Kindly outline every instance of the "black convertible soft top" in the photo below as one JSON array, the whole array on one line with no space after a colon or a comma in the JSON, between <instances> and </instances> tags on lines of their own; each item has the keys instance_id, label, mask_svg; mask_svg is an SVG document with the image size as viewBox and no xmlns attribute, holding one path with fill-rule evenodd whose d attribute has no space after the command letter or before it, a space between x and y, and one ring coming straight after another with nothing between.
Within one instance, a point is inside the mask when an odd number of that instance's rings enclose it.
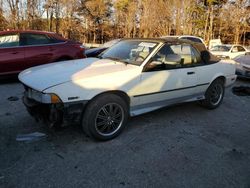
<instances>
[{"instance_id":1,"label":"black convertible soft top","mask_svg":"<svg viewBox=\"0 0 250 188\"><path fill-rule=\"evenodd\" d=\"M167 39L163 39L165 43L172 43L187 44L191 44L194 48L200 52L202 60L207 64L210 64L219 62L220 60L219 58L209 52L204 44L184 39L180 39L172 38L174 39L168 38Z\"/></svg>"}]
</instances>

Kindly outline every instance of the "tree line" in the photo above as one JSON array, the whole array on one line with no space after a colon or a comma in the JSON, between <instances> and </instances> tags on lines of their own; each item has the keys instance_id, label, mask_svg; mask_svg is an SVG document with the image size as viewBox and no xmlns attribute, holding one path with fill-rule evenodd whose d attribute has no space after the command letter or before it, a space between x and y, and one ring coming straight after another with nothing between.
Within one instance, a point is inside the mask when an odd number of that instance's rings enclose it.
<instances>
[{"instance_id":1,"label":"tree line","mask_svg":"<svg viewBox=\"0 0 250 188\"><path fill-rule=\"evenodd\" d=\"M0 30L26 29L52 31L62 34L64 37L85 42L102 43L111 39L117 38L144 37L158 37L166 35L194 35L202 37L206 42L214 38L219 38L226 43L242 43L250 46L250 0L0 0Z\"/></svg>"}]
</instances>

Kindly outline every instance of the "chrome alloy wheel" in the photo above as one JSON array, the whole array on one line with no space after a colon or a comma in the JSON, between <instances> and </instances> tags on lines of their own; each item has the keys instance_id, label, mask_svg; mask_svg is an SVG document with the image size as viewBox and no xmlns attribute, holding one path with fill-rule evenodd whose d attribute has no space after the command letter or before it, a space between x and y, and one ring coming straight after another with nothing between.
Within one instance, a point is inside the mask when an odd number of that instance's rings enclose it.
<instances>
[{"instance_id":1,"label":"chrome alloy wheel","mask_svg":"<svg viewBox=\"0 0 250 188\"><path fill-rule=\"evenodd\" d=\"M95 119L95 128L96 130L100 135L107 136L113 135L115 133L119 130L124 120L124 111L122 107L119 104L115 103L107 103L109 104L105 104L98 112Z\"/></svg>"},{"instance_id":2,"label":"chrome alloy wheel","mask_svg":"<svg viewBox=\"0 0 250 188\"><path fill-rule=\"evenodd\" d=\"M224 90L223 89L223 85L222 85L218 83L216 84L215 84L211 90L210 100L211 104L215 106L219 103L220 103L221 99L222 99Z\"/></svg>"}]
</instances>

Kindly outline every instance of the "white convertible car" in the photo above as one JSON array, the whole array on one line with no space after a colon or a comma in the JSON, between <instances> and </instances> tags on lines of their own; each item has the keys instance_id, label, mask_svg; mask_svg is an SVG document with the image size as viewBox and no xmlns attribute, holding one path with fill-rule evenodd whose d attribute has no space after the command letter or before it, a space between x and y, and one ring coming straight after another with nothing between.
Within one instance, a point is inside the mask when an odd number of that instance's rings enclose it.
<instances>
[{"instance_id":1,"label":"white convertible car","mask_svg":"<svg viewBox=\"0 0 250 188\"><path fill-rule=\"evenodd\" d=\"M224 88L234 83L236 79L235 70L235 65L227 61L223 61L210 54L202 44L176 39L124 39L119 42L104 52L97 58L91 58L61 62L39 66L25 70L19 74L19 79L23 84L25 89L23 101L29 113L37 119L41 119L51 125L62 125L75 122L80 122L86 134L96 139L103 140L109 140L119 135L124 128L129 116L133 116L148 112L170 105L182 102L195 101L200 101L200 104L210 109L214 109L220 105L223 99L224 93Z\"/></svg>"}]
</instances>

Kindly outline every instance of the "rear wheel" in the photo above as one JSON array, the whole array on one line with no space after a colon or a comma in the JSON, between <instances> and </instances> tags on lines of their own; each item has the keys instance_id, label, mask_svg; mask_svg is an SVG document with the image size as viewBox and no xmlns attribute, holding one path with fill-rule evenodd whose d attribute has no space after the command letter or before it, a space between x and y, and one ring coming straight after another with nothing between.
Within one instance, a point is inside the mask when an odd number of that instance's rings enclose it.
<instances>
[{"instance_id":1,"label":"rear wheel","mask_svg":"<svg viewBox=\"0 0 250 188\"><path fill-rule=\"evenodd\" d=\"M218 107L221 103L223 99L224 95L224 83L222 79L218 79L213 82L212 83L207 90L205 94L205 99L201 101L201 105L209 109L214 109Z\"/></svg>"},{"instance_id":2,"label":"rear wheel","mask_svg":"<svg viewBox=\"0 0 250 188\"><path fill-rule=\"evenodd\" d=\"M98 140L109 140L114 138L120 134L124 128L126 124L128 117L128 106L124 100L120 97L114 94L106 94L98 97L92 101L91 102L87 107L83 116L82 122L82 126L85 133L91 137Z\"/></svg>"}]
</instances>

